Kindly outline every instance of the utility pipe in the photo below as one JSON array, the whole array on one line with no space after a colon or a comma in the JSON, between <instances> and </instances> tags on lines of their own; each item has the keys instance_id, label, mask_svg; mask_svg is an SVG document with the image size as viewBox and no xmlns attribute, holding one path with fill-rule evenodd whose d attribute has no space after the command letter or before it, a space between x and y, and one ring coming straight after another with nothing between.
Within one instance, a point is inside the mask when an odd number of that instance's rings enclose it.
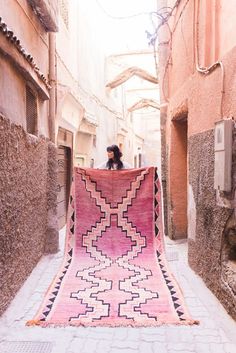
<instances>
[{"instance_id":1,"label":"utility pipe","mask_svg":"<svg viewBox=\"0 0 236 353\"><path fill-rule=\"evenodd\" d=\"M55 129L56 111L56 40L55 33L50 31L49 36L49 83L51 87L50 91L49 108L49 134L50 140L54 143L56 143L56 133Z\"/></svg>"}]
</instances>

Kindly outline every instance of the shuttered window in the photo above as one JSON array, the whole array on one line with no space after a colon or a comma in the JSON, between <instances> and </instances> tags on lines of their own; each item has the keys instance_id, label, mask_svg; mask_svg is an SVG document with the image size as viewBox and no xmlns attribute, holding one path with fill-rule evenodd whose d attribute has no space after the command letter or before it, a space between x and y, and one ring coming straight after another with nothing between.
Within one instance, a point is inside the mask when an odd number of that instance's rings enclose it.
<instances>
[{"instance_id":1,"label":"shuttered window","mask_svg":"<svg viewBox=\"0 0 236 353\"><path fill-rule=\"evenodd\" d=\"M27 131L28 133L36 135L37 133L37 109L37 97L33 92L27 85L26 87L26 123Z\"/></svg>"}]
</instances>

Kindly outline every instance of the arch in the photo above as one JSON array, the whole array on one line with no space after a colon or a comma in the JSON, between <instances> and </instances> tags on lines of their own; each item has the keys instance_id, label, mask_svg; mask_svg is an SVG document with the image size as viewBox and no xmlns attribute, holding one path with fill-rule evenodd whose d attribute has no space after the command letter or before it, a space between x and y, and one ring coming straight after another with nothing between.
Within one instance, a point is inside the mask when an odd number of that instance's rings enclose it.
<instances>
[{"instance_id":1,"label":"arch","mask_svg":"<svg viewBox=\"0 0 236 353\"><path fill-rule=\"evenodd\" d=\"M149 99L142 99L140 100L134 104L129 108L128 109L129 112L134 112L132 111L136 110L148 107L149 106L154 108L160 110L160 106L156 101Z\"/></svg>"},{"instance_id":2,"label":"arch","mask_svg":"<svg viewBox=\"0 0 236 353\"><path fill-rule=\"evenodd\" d=\"M144 70L140 68L136 67L131 67L125 70L115 77L115 79L107 84L106 85L107 88L113 89L125 82L129 79L134 76L138 76L139 77L155 84L159 83L158 82L158 79L150 74Z\"/></svg>"}]
</instances>

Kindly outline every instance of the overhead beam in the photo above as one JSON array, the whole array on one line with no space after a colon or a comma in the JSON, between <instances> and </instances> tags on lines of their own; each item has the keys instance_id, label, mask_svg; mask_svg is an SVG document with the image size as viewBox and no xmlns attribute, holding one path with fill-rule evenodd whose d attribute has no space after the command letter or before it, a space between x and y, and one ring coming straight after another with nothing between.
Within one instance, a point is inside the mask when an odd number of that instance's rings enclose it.
<instances>
[{"instance_id":1,"label":"overhead beam","mask_svg":"<svg viewBox=\"0 0 236 353\"><path fill-rule=\"evenodd\" d=\"M134 76L137 76L143 79L153 83L156 84L158 84L158 79L150 74L146 71L140 68L136 67L131 67L125 70L117 76L116 77L115 79L107 84L106 85L107 88L113 89L125 82L129 79Z\"/></svg>"},{"instance_id":2,"label":"overhead beam","mask_svg":"<svg viewBox=\"0 0 236 353\"><path fill-rule=\"evenodd\" d=\"M144 108L149 107L149 106L154 108L160 110L160 106L156 101L149 99L141 99L129 108L128 109L129 112L132 112L136 110Z\"/></svg>"}]
</instances>

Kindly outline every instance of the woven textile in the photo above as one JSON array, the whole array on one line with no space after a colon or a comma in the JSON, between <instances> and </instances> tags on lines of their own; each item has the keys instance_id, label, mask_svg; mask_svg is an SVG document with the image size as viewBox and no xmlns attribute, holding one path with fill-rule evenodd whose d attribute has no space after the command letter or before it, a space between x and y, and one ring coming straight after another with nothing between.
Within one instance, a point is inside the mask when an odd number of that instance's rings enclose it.
<instances>
[{"instance_id":1,"label":"woven textile","mask_svg":"<svg viewBox=\"0 0 236 353\"><path fill-rule=\"evenodd\" d=\"M190 318L183 301L181 292L176 282L168 269L164 251L160 196L160 185L155 167L133 169L116 171L76 168L74 170L67 224L67 234L64 261L61 269L47 292L45 299L36 317L28 325L38 324L44 326L51 325L119 326L155 326L166 323L181 324L192 324L197 322Z\"/></svg>"}]
</instances>

